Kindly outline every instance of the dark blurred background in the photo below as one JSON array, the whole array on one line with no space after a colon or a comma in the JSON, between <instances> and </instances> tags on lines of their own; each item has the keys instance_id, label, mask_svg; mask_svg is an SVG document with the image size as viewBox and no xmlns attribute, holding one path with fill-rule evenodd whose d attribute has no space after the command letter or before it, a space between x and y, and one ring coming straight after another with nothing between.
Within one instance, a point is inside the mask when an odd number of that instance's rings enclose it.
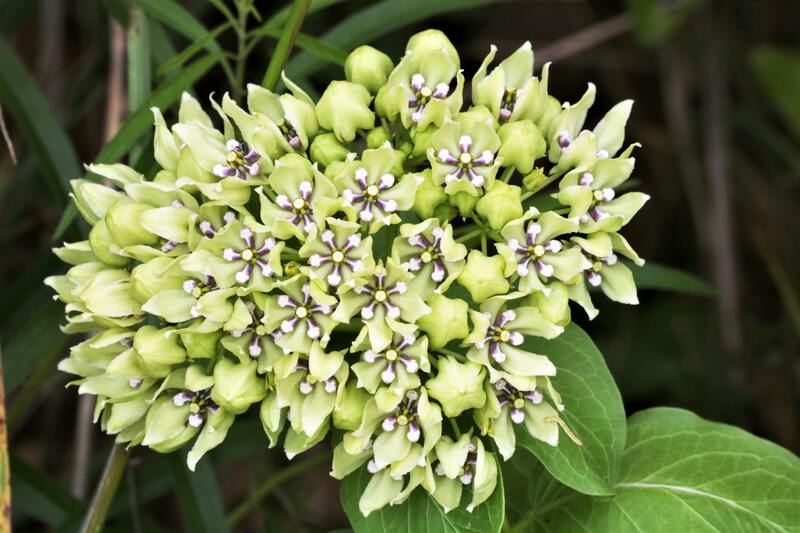
<instances>
[{"instance_id":1,"label":"dark blurred background","mask_svg":"<svg viewBox=\"0 0 800 533\"><path fill-rule=\"evenodd\" d=\"M589 323L576 307L572 315L595 339L620 387L628 413L655 405L681 406L708 418L736 424L797 452L800 369L800 265L797 242L800 224L800 3L795 0L726 1L510 1L494 3L466 0L421 21L412 10L428 11L436 2L407 1L413 15L386 22L374 10L372 44L398 58L409 35L430 26L445 30L459 50L468 80L493 42L503 57L528 39L534 44L537 74L543 63L552 60L550 92L562 100L577 101L589 80L598 84L598 98L587 122L593 125L614 102L631 97L636 101L626 137L643 145L637 152L636 185L653 198L625 231L630 241L648 261L680 270L658 270L642 282L641 305L634 309L599 298L600 317ZM65 269L50 251L66 197L52 179L95 159L136 100L126 93L125 56L132 13L130 4L121 0L1 0L0 17L2 82L0 100L17 164L4 143L0 143L0 321L12 470L15 525L18 531L73 530L111 442L89 423L92 407L63 386L69 379L54 369L71 341L57 330L63 310L40 281ZM188 477L179 459L137 451L132 458L109 524L119 531L190 530L193 519L215 506L230 511L286 463L278 452L267 454L256 417L236 425L224 447L212 455L221 487L216 488L208 460L198 476ZM336 495L337 486L321 467L274 490L234 530L323 530L346 526ZM146 10L153 87L177 75L160 69L192 42L154 13L169 5L150 0ZM332 5L309 15L302 32L338 43L350 43L336 26L379 3L363 1L325 2ZM299 51L287 71L312 92L321 90L331 77L342 77L341 68ZM262 77L276 39L267 37L256 45L246 64L243 79L257 83ZM226 20L210 1L195 0L178 2L208 30ZM194 94L224 93L230 82L217 65L195 84ZM33 90L42 93L33 116L14 112L17 98L30 97ZM236 51L235 35L225 31L215 38L223 49ZM261 1L256 5L265 19L285 4ZM71 149L53 131L52 124L63 127Z\"/></svg>"}]
</instances>

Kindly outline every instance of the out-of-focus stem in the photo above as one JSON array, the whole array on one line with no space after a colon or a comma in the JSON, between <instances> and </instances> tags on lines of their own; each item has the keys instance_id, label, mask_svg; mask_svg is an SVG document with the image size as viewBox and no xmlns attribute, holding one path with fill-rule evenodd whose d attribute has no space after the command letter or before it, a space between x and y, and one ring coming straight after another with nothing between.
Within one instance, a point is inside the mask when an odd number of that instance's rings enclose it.
<instances>
[{"instance_id":1,"label":"out-of-focus stem","mask_svg":"<svg viewBox=\"0 0 800 533\"><path fill-rule=\"evenodd\" d=\"M102 531L109 508L112 502L124 473L128 457L125 444L115 443L112 448L97 488L81 527L81 533L97 533Z\"/></svg>"},{"instance_id":2,"label":"out-of-focus stem","mask_svg":"<svg viewBox=\"0 0 800 533\"><path fill-rule=\"evenodd\" d=\"M270 90L275 90L282 71L287 60L303 21L310 2L310 0L294 0L291 10L265 74L262 83L264 87Z\"/></svg>"}]
</instances>

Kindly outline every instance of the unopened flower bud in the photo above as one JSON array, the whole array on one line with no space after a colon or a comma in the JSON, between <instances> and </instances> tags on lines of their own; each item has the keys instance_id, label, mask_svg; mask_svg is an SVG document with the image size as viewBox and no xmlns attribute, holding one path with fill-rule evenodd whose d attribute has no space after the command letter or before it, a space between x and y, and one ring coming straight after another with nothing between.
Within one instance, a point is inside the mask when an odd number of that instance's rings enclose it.
<instances>
[{"instance_id":1,"label":"unopened flower bud","mask_svg":"<svg viewBox=\"0 0 800 533\"><path fill-rule=\"evenodd\" d=\"M509 288L509 284L503 274L505 265L502 257L497 255L489 257L477 250L473 250L468 254L467 262L464 269L458 278L458 282L468 290L476 303L480 303L492 296L506 293Z\"/></svg>"},{"instance_id":2,"label":"unopened flower bud","mask_svg":"<svg viewBox=\"0 0 800 533\"><path fill-rule=\"evenodd\" d=\"M345 75L348 81L364 86L372 95L376 94L381 86L385 84L393 68L393 64L391 60L387 55L368 45L364 45L357 48L350 53L346 59L344 67Z\"/></svg>"},{"instance_id":3,"label":"unopened flower bud","mask_svg":"<svg viewBox=\"0 0 800 533\"><path fill-rule=\"evenodd\" d=\"M521 201L521 191L519 187L515 185L510 185L496 179L489 191L477 202L476 207L477 213L486 219L492 229L499 230L510 220L520 217L523 213L523 209Z\"/></svg>"},{"instance_id":4,"label":"unopened flower bud","mask_svg":"<svg viewBox=\"0 0 800 533\"><path fill-rule=\"evenodd\" d=\"M486 371L481 365L468 361L464 363L459 362L454 358L449 356L438 360L438 371L435 377L427 381L425 385L430 396L438 401L447 417L455 417L468 409L482 407L486 400L486 395L483 387Z\"/></svg>"},{"instance_id":5,"label":"unopened flower bud","mask_svg":"<svg viewBox=\"0 0 800 533\"><path fill-rule=\"evenodd\" d=\"M317 163L323 167L327 167L334 161L340 162L346 160L349 150L336 137L333 133L325 133L315 137L311 144L310 151L311 160Z\"/></svg>"},{"instance_id":6,"label":"unopened flower bud","mask_svg":"<svg viewBox=\"0 0 800 533\"><path fill-rule=\"evenodd\" d=\"M502 143L498 152L498 157L502 158L504 166L514 166L521 174L527 174L532 171L535 160L544 155L547 145L542 133L531 120L522 120L504 124L498 131L498 135Z\"/></svg>"},{"instance_id":7,"label":"unopened flower bud","mask_svg":"<svg viewBox=\"0 0 800 533\"><path fill-rule=\"evenodd\" d=\"M320 126L333 131L339 140L349 142L355 139L357 130L368 130L373 127L375 120L374 114L369 107L372 98L367 90L362 86L354 83L342 81L333 81L328 86L316 106L316 113Z\"/></svg>"},{"instance_id":8,"label":"unopened flower bud","mask_svg":"<svg viewBox=\"0 0 800 533\"><path fill-rule=\"evenodd\" d=\"M462 339L469 334L469 328L467 318L469 308L465 300L448 298L440 294L433 294L425 301L431 309L430 313L418 319L417 324L427 334L432 348L439 348L456 339Z\"/></svg>"},{"instance_id":9,"label":"unopened flower bud","mask_svg":"<svg viewBox=\"0 0 800 533\"><path fill-rule=\"evenodd\" d=\"M235 363L229 359L223 358L215 365L213 374L215 383L211 392L211 396L215 403L234 414L244 413L250 405L263 399L266 395L265 380L257 375L257 361L252 361L247 364Z\"/></svg>"}]
</instances>

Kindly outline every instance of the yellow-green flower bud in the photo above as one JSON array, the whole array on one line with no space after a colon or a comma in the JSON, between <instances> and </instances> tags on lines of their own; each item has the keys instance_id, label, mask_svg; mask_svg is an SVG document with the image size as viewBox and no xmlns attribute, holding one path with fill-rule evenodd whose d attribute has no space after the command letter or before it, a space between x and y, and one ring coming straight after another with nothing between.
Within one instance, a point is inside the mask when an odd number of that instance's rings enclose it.
<instances>
[{"instance_id":1,"label":"yellow-green flower bud","mask_svg":"<svg viewBox=\"0 0 800 533\"><path fill-rule=\"evenodd\" d=\"M211 391L211 397L215 403L232 413L237 414L245 412L250 405L263 399L266 395L267 390L263 379L257 373L257 361L252 361L247 364L237 363L223 358L215 365L213 374L215 383Z\"/></svg>"},{"instance_id":2,"label":"yellow-green flower bud","mask_svg":"<svg viewBox=\"0 0 800 533\"><path fill-rule=\"evenodd\" d=\"M515 185L510 185L498 180L494 182L490 190L477 202L476 207L477 213L487 220L492 229L499 230L509 221L519 217L523 215L523 209L521 201L521 189Z\"/></svg>"},{"instance_id":3,"label":"yellow-green flower bud","mask_svg":"<svg viewBox=\"0 0 800 533\"><path fill-rule=\"evenodd\" d=\"M431 175L430 171L426 170L420 174L423 178L423 180L416 189L414 204L412 209L424 220L434 216L434 210L441 204L447 200L447 195L441 186L436 184Z\"/></svg>"},{"instance_id":4,"label":"yellow-green flower bud","mask_svg":"<svg viewBox=\"0 0 800 533\"><path fill-rule=\"evenodd\" d=\"M144 229L141 224L141 217L144 212L153 208L149 205L137 203L129 200L119 202L109 209L106 215L105 220L112 237L119 247L123 248L140 244L149 245L155 245L159 240L157 236Z\"/></svg>"},{"instance_id":5,"label":"yellow-green flower bud","mask_svg":"<svg viewBox=\"0 0 800 533\"><path fill-rule=\"evenodd\" d=\"M381 86L385 84L394 66L391 59L387 55L368 45L364 45L357 48L350 53L346 59L344 67L345 75L348 81L364 86L372 95L376 94Z\"/></svg>"},{"instance_id":6,"label":"yellow-green flower bud","mask_svg":"<svg viewBox=\"0 0 800 533\"><path fill-rule=\"evenodd\" d=\"M375 149L383 146L386 142L391 141L391 134L384 127L380 126L372 129L368 132L366 137L367 143L368 148Z\"/></svg>"},{"instance_id":7,"label":"yellow-green flower bud","mask_svg":"<svg viewBox=\"0 0 800 533\"><path fill-rule=\"evenodd\" d=\"M119 267L123 266L129 263L131 259L127 257L117 254L112 250L119 248L109 230L107 225L104 220L98 220L89 232L89 243L93 253L102 261L110 266Z\"/></svg>"},{"instance_id":8,"label":"yellow-green flower bud","mask_svg":"<svg viewBox=\"0 0 800 533\"><path fill-rule=\"evenodd\" d=\"M360 426L366 403L372 397L364 389L357 387L356 381L349 381L337 401L333 413L333 424L335 427L345 431L354 431Z\"/></svg>"},{"instance_id":9,"label":"yellow-green flower bud","mask_svg":"<svg viewBox=\"0 0 800 533\"><path fill-rule=\"evenodd\" d=\"M355 139L357 130L369 130L374 126L375 118L369 106L372 98L367 89L360 85L343 81L333 81L328 86L316 106L316 114L321 127L333 131L339 140L349 142Z\"/></svg>"},{"instance_id":10,"label":"yellow-green flower bud","mask_svg":"<svg viewBox=\"0 0 800 533\"><path fill-rule=\"evenodd\" d=\"M311 160L317 163L323 167L327 167L333 162L340 162L345 161L349 152L348 148L341 143L333 133L325 133L315 137L310 146L310 152Z\"/></svg>"},{"instance_id":11,"label":"yellow-green flower bud","mask_svg":"<svg viewBox=\"0 0 800 533\"><path fill-rule=\"evenodd\" d=\"M468 318L468 304L464 300L448 298L440 294L433 294L426 300L426 304L431 308L431 312L417 320L417 324L428 336L431 348L439 348L454 340L466 337L469 333Z\"/></svg>"},{"instance_id":12,"label":"yellow-green flower bud","mask_svg":"<svg viewBox=\"0 0 800 533\"><path fill-rule=\"evenodd\" d=\"M492 296L506 293L509 289L509 284L503 274L505 263L501 256L493 256L489 257L477 250L473 250L468 254L467 262L464 269L458 278L458 282L467 289L475 302L480 303Z\"/></svg>"},{"instance_id":13,"label":"yellow-green flower bud","mask_svg":"<svg viewBox=\"0 0 800 533\"><path fill-rule=\"evenodd\" d=\"M498 135L502 143L497 155L502 159L504 166L514 166L520 173L527 174L531 172L535 161L546 153L547 144L542 134L532 121L527 119L504 124L498 131Z\"/></svg>"},{"instance_id":14,"label":"yellow-green flower bud","mask_svg":"<svg viewBox=\"0 0 800 533\"><path fill-rule=\"evenodd\" d=\"M429 29L418 33L412 36L409 40L406 46L406 54L420 55L432 52L441 52L457 65L460 64L458 53L453 45L444 33L439 30Z\"/></svg>"},{"instance_id":15,"label":"yellow-green flower bud","mask_svg":"<svg viewBox=\"0 0 800 533\"><path fill-rule=\"evenodd\" d=\"M438 401L442 408L445 415L452 418L457 416L468 409L482 407L487 399L483 386L486 375L486 371L482 366L469 361L461 363L454 358L449 356L438 360L438 371L435 377L427 381L425 385L430 396Z\"/></svg>"},{"instance_id":16,"label":"yellow-green flower bud","mask_svg":"<svg viewBox=\"0 0 800 533\"><path fill-rule=\"evenodd\" d=\"M182 363L186 358L186 351L178 342L179 336L175 332L174 328L168 328L160 329L150 325L145 325L136 332L133 341L133 346L139 356L143 367L156 378L168 375L172 365Z\"/></svg>"}]
</instances>

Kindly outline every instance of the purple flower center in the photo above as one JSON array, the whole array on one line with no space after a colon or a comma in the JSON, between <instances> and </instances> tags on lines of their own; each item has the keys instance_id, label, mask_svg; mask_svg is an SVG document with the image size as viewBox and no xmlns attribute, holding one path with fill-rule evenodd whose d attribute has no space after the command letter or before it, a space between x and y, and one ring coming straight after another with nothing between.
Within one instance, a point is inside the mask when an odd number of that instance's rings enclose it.
<instances>
[{"instance_id":1,"label":"purple flower center","mask_svg":"<svg viewBox=\"0 0 800 533\"><path fill-rule=\"evenodd\" d=\"M497 381L494 385L496 395L501 407L506 405L509 406L509 410L512 421L517 424L522 423L525 417L524 409L525 405L529 402L534 405L538 405L543 401L543 397L542 393L536 390L528 391L520 391L502 379Z\"/></svg>"},{"instance_id":2,"label":"purple flower center","mask_svg":"<svg viewBox=\"0 0 800 533\"><path fill-rule=\"evenodd\" d=\"M450 88L448 83L438 83L432 88L427 85L424 77L421 73L416 73L411 77L410 84L411 94L407 100L409 109L412 110L411 119L415 124L419 123L423 111L428 103L435 99L441 100L447 98Z\"/></svg>"},{"instance_id":3,"label":"purple flower center","mask_svg":"<svg viewBox=\"0 0 800 533\"><path fill-rule=\"evenodd\" d=\"M260 247L256 247L254 232L249 228L245 227L240 230L240 236L244 242L244 246L241 250L236 250L232 248L227 248L223 250L223 258L230 262L240 262L245 263L243 267L235 276L236 283L245 284L251 279L253 271L256 265L260 268L262 276L267 277L271 277L275 272L268 263L268 257L270 252L276 245L276 240L270 237L265 239L263 243Z\"/></svg>"},{"instance_id":4,"label":"purple flower center","mask_svg":"<svg viewBox=\"0 0 800 533\"><path fill-rule=\"evenodd\" d=\"M226 142L227 155L225 164L219 164L215 165L212 171L216 176L223 178L235 176L240 179L245 179L249 176L258 176L261 172L261 168L258 162L261 157L259 153L254 150L250 149L246 143L232 139Z\"/></svg>"},{"instance_id":5,"label":"purple flower center","mask_svg":"<svg viewBox=\"0 0 800 533\"><path fill-rule=\"evenodd\" d=\"M508 241L508 245L514 253L517 263L517 272L522 278L529 274L531 263L542 277L547 278L553 276L554 272L553 266L546 261L548 254L561 252L563 245L559 240L553 239L541 243L538 237L541 232L541 226L536 222L530 222L526 229L526 241L524 245L516 239L512 239Z\"/></svg>"},{"instance_id":6,"label":"purple flower center","mask_svg":"<svg viewBox=\"0 0 800 533\"><path fill-rule=\"evenodd\" d=\"M445 176L445 183L448 184L456 180L460 180L467 179L475 188L483 187L485 183L485 177L476 170L486 169L491 166L494 160L494 153L488 150L485 150L478 154L473 152L473 140L470 135L464 135L459 138L459 154L453 154L446 148L439 149L437 153L437 158L442 163L454 167L453 171Z\"/></svg>"}]
</instances>

